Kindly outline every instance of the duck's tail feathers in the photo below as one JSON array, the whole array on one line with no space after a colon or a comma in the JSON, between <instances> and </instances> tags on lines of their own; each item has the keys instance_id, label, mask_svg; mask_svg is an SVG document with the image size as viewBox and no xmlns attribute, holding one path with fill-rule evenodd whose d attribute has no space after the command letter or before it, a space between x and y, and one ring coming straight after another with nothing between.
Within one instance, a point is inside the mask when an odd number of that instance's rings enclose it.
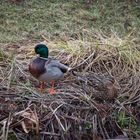
<instances>
[{"instance_id":1,"label":"duck's tail feathers","mask_svg":"<svg viewBox=\"0 0 140 140\"><path fill-rule=\"evenodd\" d=\"M62 72L65 73L71 70L72 69L68 66L61 63L59 63L59 67Z\"/></svg>"}]
</instances>

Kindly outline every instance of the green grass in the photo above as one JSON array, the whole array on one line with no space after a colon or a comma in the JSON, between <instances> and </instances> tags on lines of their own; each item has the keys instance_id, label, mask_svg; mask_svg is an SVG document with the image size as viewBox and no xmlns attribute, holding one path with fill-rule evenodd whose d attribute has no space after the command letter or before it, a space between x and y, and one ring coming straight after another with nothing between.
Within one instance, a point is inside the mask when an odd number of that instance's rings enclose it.
<instances>
[{"instance_id":1,"label":"green grass","mask_svg":"<svg viewBox=\"0 0 140 140\"><path fill-rule=\"evenodd\" d=\"M112 31L118 33L118 35L122 36L126 34L133 29L136 30L136 35L138 35L140 30L140 7L138 2L132 1L134 2L125 1L127 2L113 0L111 3L110 0L100 0L92 4L88 4L83 0L76 1L76 0L69 1L61 0L46 0L42 1L38 0L32 0L28 1L26 0L20 4L15 4L8 2L1 2L0 9L0 31L1 29L0 36L0 42L4 43L8 42L12 42L31 39L33 40L40 39L40 35L42 32L48 37L53 39L57 36L62 36L75 37L75 34L82 32L82 29L94 30L95 29L100 29L108 34Z\"/></svg>"},{"instance_id":2,"label":"green grass","mask_svg":"<svg viewBox=\"0 0 140 140\"><path fill-rule=\"evenodd\" d=\"M120 124L121 128L125 129L125 131L131 132L131 135L130 137L134 137L132 135L135 134L136 135L140 135L140 126L138 126L136 121L131 117L129 116L124 112L119 112L118 115L118 119L117 117L118 121L117 119L119 126Z\"/></svg>"}]
</instances>

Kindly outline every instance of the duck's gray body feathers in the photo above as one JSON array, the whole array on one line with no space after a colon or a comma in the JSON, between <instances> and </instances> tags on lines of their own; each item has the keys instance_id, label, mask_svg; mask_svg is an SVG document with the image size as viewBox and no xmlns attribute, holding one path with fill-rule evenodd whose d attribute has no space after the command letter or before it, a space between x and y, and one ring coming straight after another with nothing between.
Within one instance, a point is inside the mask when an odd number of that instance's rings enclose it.
<instances>
[{"instance_id":1,"label":"duck's gray body feathers","mask_svg":"<svg viewBox=\"0 0 140 140\"><path fill-rule=\"evenodd\" d=\"M36 61L33 61L31 65L31 68L31 69L34 73L34 71L36 71L40 70L40 67L43 71L43 73L39 73L41 74L35 77L40 81L49 82L58 80L63 78L64 77L64 73L66 73L68 71L69 67L61 63L57 60L54 60L50 58L41 58L39 57L34 60L36 60ZM37 62L37 60L38 59L39 59L39 62L42 62L37 64L36 62ZM46 62L44 63L44 67L42 67L43 62L42 61ZM35 70L32 69L33 68L35 68ZM34 67L32 67L33 64ZM45 68L45 72L44 70Z\"/></svg>"}]
</instances>

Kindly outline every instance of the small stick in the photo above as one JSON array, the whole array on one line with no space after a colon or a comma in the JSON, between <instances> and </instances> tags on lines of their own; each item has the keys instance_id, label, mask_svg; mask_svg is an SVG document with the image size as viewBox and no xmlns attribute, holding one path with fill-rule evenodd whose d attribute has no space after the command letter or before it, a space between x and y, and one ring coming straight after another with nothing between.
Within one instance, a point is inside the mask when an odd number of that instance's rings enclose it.
<instances>
[{"instance_id":1,"label":"small stick","mask_svg":"<svg viewBox=\"0 0 140 140\"><path fill-rule=\"evenodd\" d=\"M41 36L48 44L49 42L47 38L46 38L44 34L41 34Z\"/></svg>"}]
</instances>

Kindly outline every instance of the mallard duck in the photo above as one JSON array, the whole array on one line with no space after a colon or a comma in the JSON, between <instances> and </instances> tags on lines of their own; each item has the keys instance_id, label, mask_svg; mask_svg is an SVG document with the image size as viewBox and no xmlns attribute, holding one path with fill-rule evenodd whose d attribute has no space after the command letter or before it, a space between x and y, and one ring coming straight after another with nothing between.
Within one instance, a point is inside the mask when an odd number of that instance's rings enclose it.
<instances>
[{"instance_id":1,"label":"mallard duck","mask_svg":"<svg viewBox=\"0 0 140 140\"><path fill-rule=\"evenodd\" d=\"M29 66L29 70L33 77L34 77L40 81L41 83L40 88L42 91L44 83L45 82L51 82L52 86L50 90L50 94L54 94L55 93L54 86L54 82L63 78L64 77L64 73L65 73L71 69L71 68L61 63L57 60L51 59L53 58L48 58L49 54L49 50L47 46L45 45L47 44L40 43L36 45L34 49L36 54L40 55L34 59L34 60L30 62Z\"/></svg>"}]
</instances>

